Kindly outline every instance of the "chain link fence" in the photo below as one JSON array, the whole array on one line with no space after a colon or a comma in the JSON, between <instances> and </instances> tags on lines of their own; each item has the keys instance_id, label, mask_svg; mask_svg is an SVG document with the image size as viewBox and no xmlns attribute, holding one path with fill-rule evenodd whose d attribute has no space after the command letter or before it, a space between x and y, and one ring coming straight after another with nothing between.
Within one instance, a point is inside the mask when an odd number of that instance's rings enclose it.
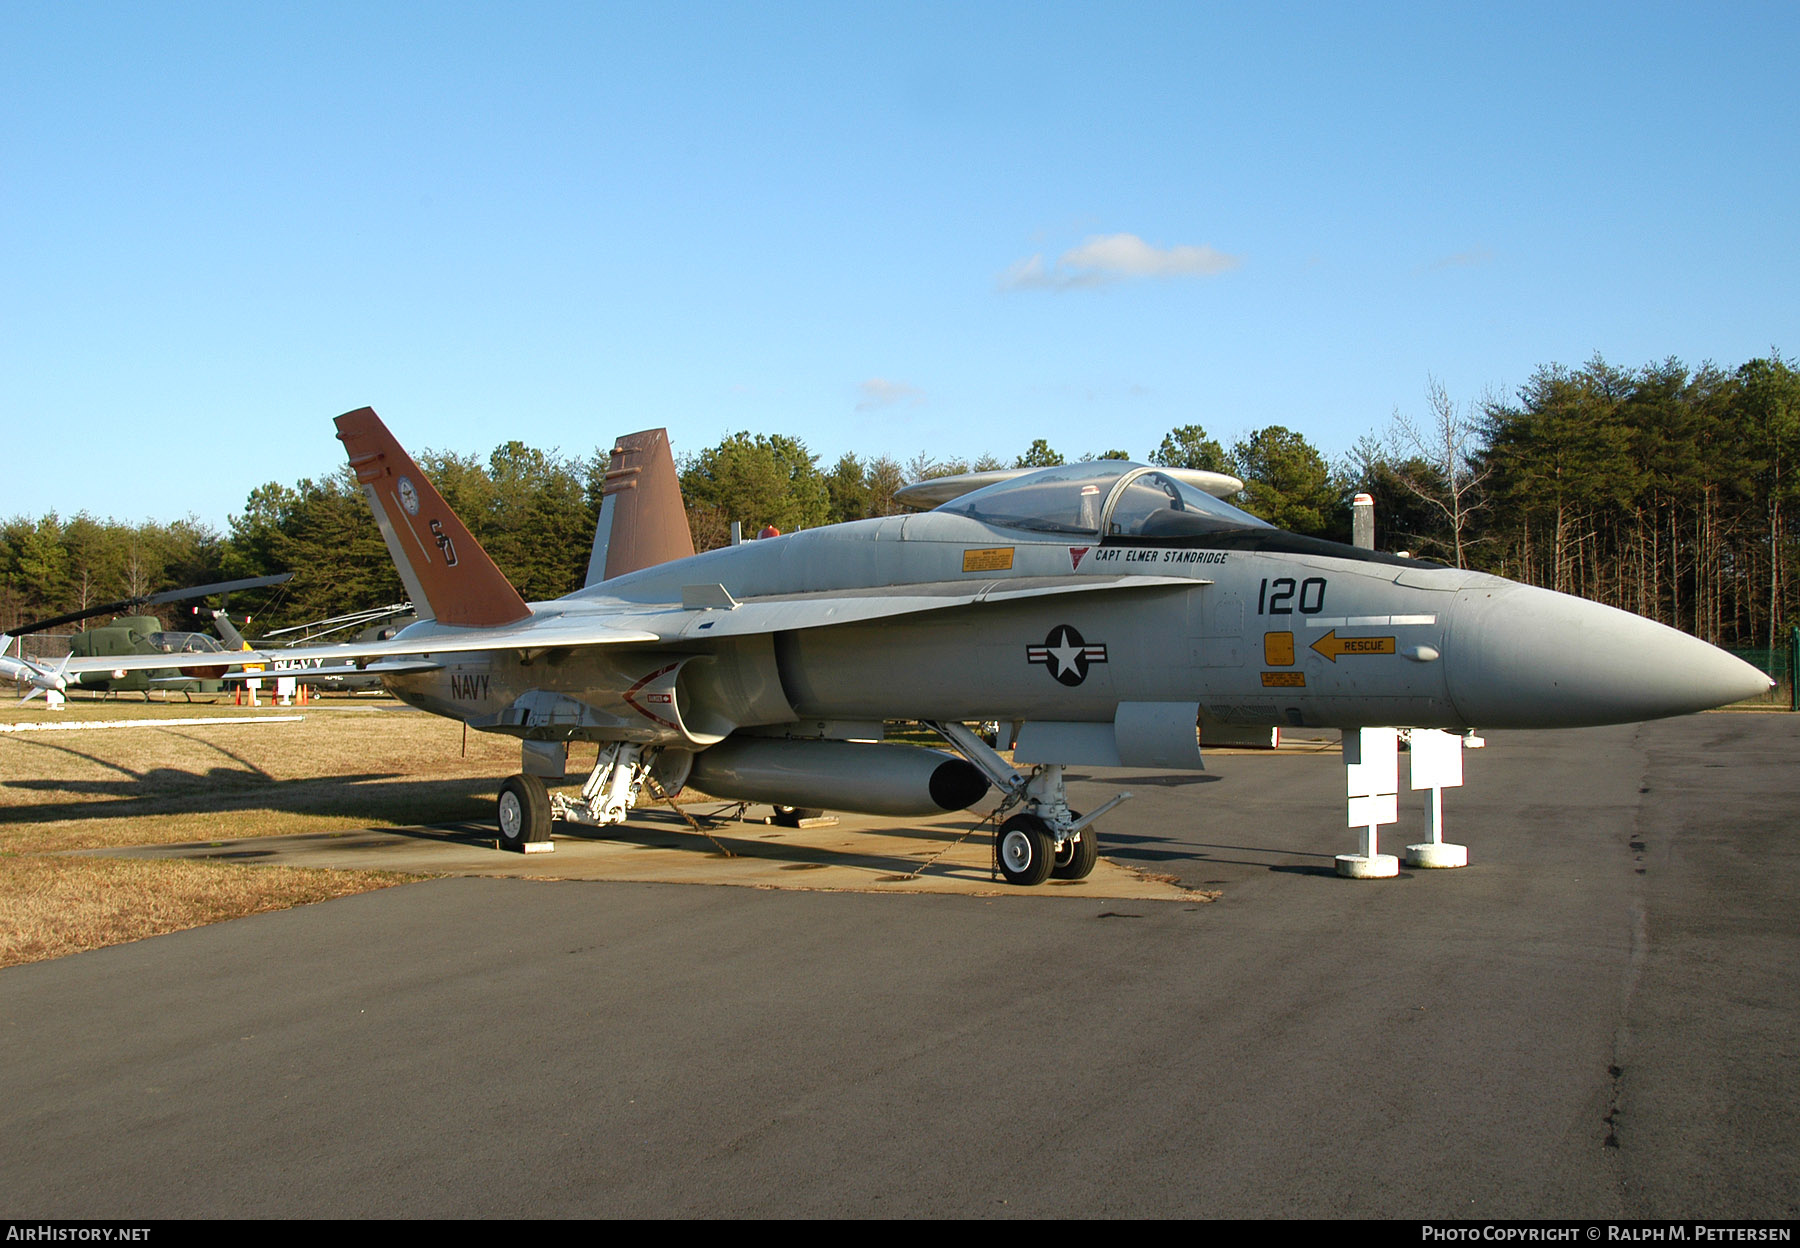
<instances>
[{"instance_id":1,"label":"chain link fence","mask_svg":"<svg viewBox=\"0 0 1800 1248\"><path fill-rule=\"evenodd\" d=\"M72 634L41 633L27 635L13 640L7 648L7 653L13 656L55 663L71 653L72 645Z\"/></svg>"},{"instance_id":2,"label":"chain link fence","mask_svg":"<svg viewBox=\"0 0 1800 1248\"><path fill-rule=\"evenodd\" d=\"M1800 667L1800 627L1791 631L1786 644L1773 647L1730 648L1728 652L1763 671L1777 683L1768 694L1749 700L1739 705L1765 705L1791 710L1800 710L1800 691L1796 690L1794 675Z\"/></svg>"}]
</instances>

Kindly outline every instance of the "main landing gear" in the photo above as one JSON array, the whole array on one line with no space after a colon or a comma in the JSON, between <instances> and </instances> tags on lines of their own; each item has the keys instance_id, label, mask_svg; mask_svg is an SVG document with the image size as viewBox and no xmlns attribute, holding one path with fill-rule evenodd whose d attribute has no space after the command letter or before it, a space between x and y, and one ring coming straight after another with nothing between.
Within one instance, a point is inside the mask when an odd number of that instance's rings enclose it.
<instances>
[{"instance_id":1,"label":"main landing gear","mask_svg":"<svg viewBox=\"0 0 1800 1248\"><path fill-rule=\"evenodd\" d=\"M530 773L513 776L502 784L497 802L497 820L502 846L514 850L550 839L552 822L557 820L589 826L605 826L622 823L636 803L646 782L652 782L666 795L678 791L686 781L693 755L681 750L661 750L628 743L602 743L594 766L576 799L549 793L542 777ZM525 755L529 760L537 743L526 742Z\"/></svg>"},{"instance_id":2,"label":"main landing gear","mask_svg":"<svg viewBox=\"0 0 1800 1248\"><path fill-rule=\"evenodd\" d=\"M1020 774L978 736L961 723L944 721L927 724L991 779L1004 795L1002 811L1021 803L1027 809L1006 819L996 832L995 853L998 869L1009 884L1035 887L1048 879L1081 880L1093 872L1099 856L1095 820L1132 795L1122 793L1086 817L1068 808L1062 764L1036 764L1029 775Z\"/></svg>"}]
</instances>

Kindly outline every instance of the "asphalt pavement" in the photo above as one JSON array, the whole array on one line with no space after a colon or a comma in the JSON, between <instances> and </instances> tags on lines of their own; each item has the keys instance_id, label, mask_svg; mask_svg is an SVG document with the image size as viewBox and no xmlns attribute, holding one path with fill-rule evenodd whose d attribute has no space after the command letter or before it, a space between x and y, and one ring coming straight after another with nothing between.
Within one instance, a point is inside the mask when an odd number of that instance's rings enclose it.
<instances>
[{"instance_id":1,"label":"asphalt pavement","mask_svg":"<svg viewBox=\"0 0 1800 1248\"><path fill-rule=\"evenodd\" d=\"M1653 724L1567 733L1494 733L1445 803L1449 837L1470 846L1469 868L1358 882L1336 877L1331 856L1351 848L1336 752L1216 756L1203 776L1094 773L1071 785L1085 809L1126 787L1138 796L1106 819L1101 850L1115 865L1196 891L1165 900L1044 890L901 894L591 880L444 878L0 971L0 1210L10 1217L569 1216L1794 1217L1800 1202L1800 849L1800 795L1793 781L1800 716L1715 714ZM1406 793L1384 850L1419 837L1421 804Z\"/></svg>"}]
</instances>

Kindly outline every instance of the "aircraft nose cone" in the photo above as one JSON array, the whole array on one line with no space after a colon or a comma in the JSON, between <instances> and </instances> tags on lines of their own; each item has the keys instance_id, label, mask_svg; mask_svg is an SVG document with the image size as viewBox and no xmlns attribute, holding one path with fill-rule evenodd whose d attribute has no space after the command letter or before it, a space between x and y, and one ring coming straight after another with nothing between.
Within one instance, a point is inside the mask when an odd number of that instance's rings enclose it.
<instances>
[{"instance_id":1,"label":"aircraft nose cone","mask_svg":"<svg viewBox=\"0 0 1800 1248\"><path fill-rule=\"evenodd\" d=\"M1479 728L1551 728L1631 722L1691 713L1765 694L1772 682L1761 671L1717 648L1674 629L1604 605L1533 587L1496 583L1470 587L1457 593L1446 661L1449 694L1460 716Z\"/></svg>"}]
</instances>

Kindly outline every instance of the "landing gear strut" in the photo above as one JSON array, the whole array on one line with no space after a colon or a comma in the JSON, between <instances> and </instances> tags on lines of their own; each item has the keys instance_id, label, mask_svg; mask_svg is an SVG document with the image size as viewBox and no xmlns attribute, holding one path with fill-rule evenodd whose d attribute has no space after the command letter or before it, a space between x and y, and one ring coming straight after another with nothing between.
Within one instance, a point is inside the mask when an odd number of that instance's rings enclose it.
<instances>
[{"instance_id":1,"label":"landing gear strut","mask_svg":"<svg viewBox=\"0 0 1800 1248\"><path fill-rule=\"evenodd\" d=\"M1093 871L1098 859L1097 829L1091 824L1087 824L1056 848L1051 875L1056 879L1077 880L1085 878ZM1081 819L1079 812L1071 812L1072 817L1078 824Z\"/></svg>"},{"instance_id":2,"label":"landing gear strut","mask_svg":"<svg viewBox=\"0 0 1800 1248\"><path fill-rule=\"evenodd\" d=\"M582 788L578 802L557 794L549 797L553 818L591 826L607 826L623 822L629 811L635 804L656 752L631 743L601 745L596 764Z\"/></svg>"}]
</instances>

